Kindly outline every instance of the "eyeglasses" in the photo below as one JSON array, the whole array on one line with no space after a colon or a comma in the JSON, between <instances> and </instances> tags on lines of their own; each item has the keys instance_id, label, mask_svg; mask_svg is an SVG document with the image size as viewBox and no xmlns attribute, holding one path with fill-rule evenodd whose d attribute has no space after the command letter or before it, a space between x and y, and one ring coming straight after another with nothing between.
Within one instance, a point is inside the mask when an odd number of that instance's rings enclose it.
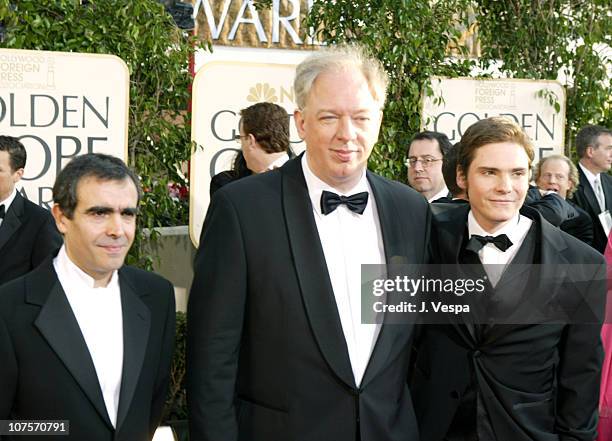
<instances>
[{"instance_id":1,"label":"eyeglasses","mask_svg":"<svg viewBox=\"0 0 612 441\"><path fill-rule=\"evenodd\" d=\"M428 168L434 164L436 162L441 161L444 159L442 158L436 158L428 156L422 158L414 157L410 157L405 161L405 165L409 168L415 167L418 162L420 162L423 168Z\"/></svg>"},{"instance_id":2,"label":"eyeglasses","mask_svg":"<svg viewBox=\"0 0 612 441\"><path fill-rule=\"evenodd\" d=\"M243 135L237 134L234 136L234 140L238 141L239 142L244 138L248 138L249 135Z\"/></svg>"}]
</instances>

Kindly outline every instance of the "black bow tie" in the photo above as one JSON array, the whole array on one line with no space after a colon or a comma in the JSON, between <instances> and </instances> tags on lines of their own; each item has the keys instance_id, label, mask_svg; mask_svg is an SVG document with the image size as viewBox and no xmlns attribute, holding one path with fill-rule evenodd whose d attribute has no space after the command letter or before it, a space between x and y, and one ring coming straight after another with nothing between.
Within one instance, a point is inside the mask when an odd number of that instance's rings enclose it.
<instances>
[{"instance_id":1,"label":"black bow tie","mask_svg":"<svg viewBox=\"0 0 612 441\"><path fill-rule=\"evenodd\" d=\"M334 211L339 205L344 204L352 211L359 214L363 214L367 204L368 198L368 192L363 192L348 196L342 196L332 192L327 191L323 191L321 197L321 212L326 215Z\"/></svg>"},{"instance_id":2,"label":"black bow tie","mask_svg":"<svg viewBox=\"0 0 612 441\"><path fill-rule=\"evenodd\" d=\"M5 216L5 207L4 205L0 205L0 219L3 219Z\"/></svg>"},{"instance_id":3,"label":"black bow tie","mask_svg":"<svg viewBox=\"0 0 612 441\"><path fill-rule=\"evenodd\" d=\"M482 249L486 244L491 243L495 245L498 249L504 252L513 245L512 243L506 234L501 234L497 236L490 236L472 235L465 249L472 251L476 253Z\"/></svg>"}]
</instances>

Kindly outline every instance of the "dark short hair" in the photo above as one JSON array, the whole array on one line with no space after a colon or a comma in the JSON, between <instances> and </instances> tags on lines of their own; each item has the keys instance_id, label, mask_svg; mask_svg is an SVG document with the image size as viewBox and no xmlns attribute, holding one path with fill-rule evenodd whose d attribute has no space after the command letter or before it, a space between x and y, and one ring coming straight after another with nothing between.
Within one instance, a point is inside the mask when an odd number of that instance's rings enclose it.
<instances>
[{"instance_id":1,"label":"dark short hair","mask_svg":"<svg viewBox=\"0 0 612 441\"><path fill-rule=\"evenodd\" d=\"M419 140L432 140L437 141L440 151L444 158L448 152L452 147L452 145L448 137L444 133L432 131L424 131L418 133L414 135L410 142L406 151L406 156L410 155L409 154L410 148L413 142Z\"/></svg>"},{"instance_id":2,"label":"dark short hair","mask_svg":"<svg viewBox=\"0 0 612 441\"><path fill-rule=\"evenodd\" d=\"M461 193L462 189L457 185L456 178L457 159L459 154L459 151L461 146L459 142L458 142L452 146L443 157L442 170L443 177L446 185L450 193L455 196Z\"/></svg>"},{"instance_id":3,"label":"dark short hair","mask_svg":"<svg viewBox=\"0 0 612 441\"><path fill-rule=\"evenodd\" d=\"M278 105L267 102L261 102L248 107L240 111L242 128L245 135L252 134L258 143L266 153L277 153L287 151L289 147L289 116L284 108Z\"/></svg>"},{"instance_id":4,"label":"dark short hair","mask_svg":"<svg viewBox=\"0 0 612 441\"><path fill-rule=\"evenodd\" d=\"M56 178L53 188L53 196L54 202L58 205L65 216L71 220L78 202L77 197L77 188L79 183L82 179L92 177L104 181L122 181L129 178L134 184L136 188L139 202L142 194L140 182L137 176L122 160L116 157L104 154L96 153L88 153L74 158L62 169Z\"/></svg>"},{"instance_id":5,"label":"dark short hair","mask_svg":"<svg viewBox=\"0 0 612 441\"><path fill-rule=\"evenodd\" d=\"M612 130L602 126L596 125L588 125L582 128L581 128L576 137L576 152L581 159L586 153L586 149L590 146L594 147L596 149L598 146L598 137L603 134L612 135Z\"/></svg>"},{"instance_id":6,"label":"dark short hair","mask_svg":"<svg viewBox=\"0 0 612 441\"><path fill-rule=\"evenodd\" d=\"M460 141L461 147L458 154L457 163L459 169L466 175L471 164L476 154L477 149L489 144L505 142L512 142L521 146L524 150L528 157L528 164L530 168L534 159L535 154L532 142L522 128L511 119L504 117L490 117L478 121L470 126L463 135Z\"/></svg>"},{"instance_id":7,"label":"dark short hair","mask_svg":"<svg viewBox=\"0 0 612 441\"><path fill-rule=\"evenodd\" d=\"M17 138L10 136L0 136L0 151L4 151L8 153L11 170L13 173L17 170L25 167L27 158L27 154L25 148L21 142Z\"/></svg>"}]
</instances>

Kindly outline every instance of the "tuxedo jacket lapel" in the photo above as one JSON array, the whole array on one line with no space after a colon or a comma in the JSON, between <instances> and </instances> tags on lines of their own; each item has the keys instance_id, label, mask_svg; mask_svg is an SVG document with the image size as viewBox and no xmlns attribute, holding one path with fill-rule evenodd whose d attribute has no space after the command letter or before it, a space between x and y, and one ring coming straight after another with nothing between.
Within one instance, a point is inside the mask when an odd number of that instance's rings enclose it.
<instances>
[{"instance_id":1,"label":"tuxedo jacket lapel","mask_svg":"<svg viewBox=\"0 0 612 441\"><path fill-rule=\"evenodd\" d=\"M422 256L416 256L416 250L408 245L410 241L408 235L409 227L398 222L401 201L394 200L393 196L387 189L383 179L367 171L367 177L373 193L379 219L385 254L387 268L392 271L395 264L403 265L417 263L422 263ZM411 333L412 324L399 325L395 324L387 324L383 317L382 325L363 378L361 387L365 387L385 366L389 359L393 359L392 352L403 350L405 344ZM387 274L387 278L393 278L394 274ZM361 304L369 304L367 301Z\"/></svg>"},{"instance_id":2,"label":"tuxedo jacket lapel","mask_svg":"<svg viewBox=\"0 0 612 441\"><path fill-rule=\"evenodd\" d=\"M586 176L582 170L580 166L578 166L579 174L579 182L582 189L582 193L588 204L591 212L597 214L601 212L600 207L594 192ZM604 186L602 181L602 183L602 189ZM606 200L608 197L606 194ZM604 192L605 195L605 189Z\"/></svg>"},{"instance_id":3,"label":"tuxedo jacket lapel","mask_svg":"<svg viewBox=\"0 0 612 441\"><path fill-rule=\"evenodd\" d=\"M117 429L120 428L127 415L141 373L149 336L150 324L150 311L137 294L135 288L120 269L119 274L119 280L121 291L124 348L122 380L117 420Z\"/></svg>"},{"instance_id":4,"label":"tuxedo jacket lapel","mask_svg":"<svg viewBox=\"0 0 612 441\"><path fill-rule=\"evenodd\" d=\"M31 286L26 286L26 294L28 303L40 305L42 308L34 324L74 378L106 424L112 429L93 362L77 321L50 261L38 270L38 277L31 279Z\"/></svg>"},{"instance_id":5,"label":"tuxedo jacket lapel","mask_svg":"<svg viewBox=\"0 0 612 441\"><path fill-rule=\"evenodd\" d=\"M316 340L327 363L341 380L351 387L356 388L354 377L332 287L312 210L312 206L304 178L300 160L296 159L287 163L282 169L282 201L288 236L302 298Z\"/></svg>"},{"instance_id":6,"label":"tuxedo jacket lapel","mask_svg":"<svg viewBox=\"0 0 612 441\"><path fill-rule=\"evenodd\" d=\"M5 215L5 217L0 225L0 251L14 233L18 230L22 223L21 218L23 216L24 208L24 202L22 197L18 192Z\"/></svg>"}]
</instances>

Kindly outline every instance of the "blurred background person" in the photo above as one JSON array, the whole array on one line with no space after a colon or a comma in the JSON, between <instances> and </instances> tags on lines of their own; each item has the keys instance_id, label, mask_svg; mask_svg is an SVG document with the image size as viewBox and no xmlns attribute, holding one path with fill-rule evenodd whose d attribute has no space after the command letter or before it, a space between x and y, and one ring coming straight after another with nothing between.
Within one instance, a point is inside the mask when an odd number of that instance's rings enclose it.
<instances>
[{"instance_id":1,"label":"blurred background person","mask_svg":"<svg viewBox=\"0 0 612 441\"><path fill-rule=\"evenodd\" d=\"M590 215L593 223L593 247L603 253L607 243L608 232L604 230L599 215L612 208L612 177L607 174L612 164L612 130L601 126L589 125L582 128L576 136L576 150L580 159L578 164L579 178L579 184L573 199L576 204Z\"/></svg>"},{"instance_id":2,"label":"blurred background person","mask_svg":"<svg viewBox=\"0 0 612 441\"><path fill-rule=\"evenodd\" d=\"M23 197L16 189L16 183L22 178L26 164L27 154L24 146L18 139L10 136L0 136L0 285L27 273L36 267L48 256L61 247L62 239L49 212Z\"/></svg>"},{"instance_id":3,"label":"blurred background person","mask_svg":"<svg viewBox=\"0 0 612 441\"><path fill-rule=\"evenodd\" d=\"M409 185L418 192L422 194L429 202L448 196L448 190L442 172L442 162L445 155L450 150L452 146L447 136L442 133L430 131L416 133L409 146L406 154L407 158L406 163L408 170L407 176Z\"/></svg>"},{"instance_id":4,"label":"blurred background person","mask_svg":"<svg viewBox=\"0 0 612 441\"><path fill-rule=\"evenodd\" d=\"M239 133L235 138L241 144L241 149L238 153L230 170L221 172L212 178L210 186L210 197L221 187L233 181L250 175L254 173L261 173L282 166L292 155L290 148L289 127L289 117L285 109L277 104L264 102L255 104L244 109L240 112Z\"/></svg>"},{"instance_id":5,"label":"blurred background person","mask_svg":"<svg viewBox=\"0 0 612 441\"><path fill-rule=\"evenodd\" d=\"M588 213L572 202L567 199L571 199L578 186L578 171L575 165L565 155L551 155L541 159L537 164L534 170L534 180L540 192L554 192L569 203L575 211L575 215L564 221L558 226L564 231L590 245L593 243L593 223L591 218Z\"/></svg>"}]
</instances>

